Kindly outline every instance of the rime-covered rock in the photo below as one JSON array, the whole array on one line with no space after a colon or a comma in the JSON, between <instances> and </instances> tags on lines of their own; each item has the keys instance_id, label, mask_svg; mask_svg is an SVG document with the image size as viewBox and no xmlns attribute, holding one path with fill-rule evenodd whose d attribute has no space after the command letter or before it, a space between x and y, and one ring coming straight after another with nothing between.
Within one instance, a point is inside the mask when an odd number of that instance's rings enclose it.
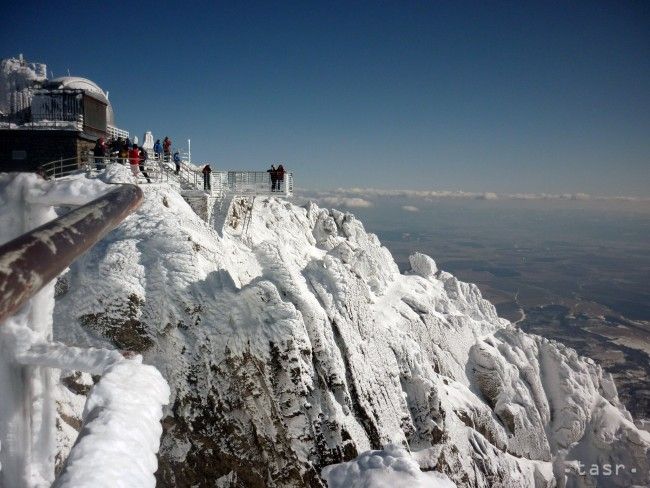
<instances>
[{"instance_id":1,"label":"rime-covered rock","mask_svg":"<svg viewBox=\"0 0 650 488\"><path fill-rule=\"evenodd\" d=\"M442 472L460 487L549 487L564 483L565 473L577 487L584 482L574 464L620 463L637 469L607 480L610 486L647 485L650 434L636 428L618 399L611 377L596 364L560 344L524 333L497 315L495 308L482 298L478 288L439 270L430 257L418 253L411 258L412 270L402 275L387 249L352 215L311 205L300 207L276 198L234 199L223 227L214 230L197 217L175 190L167 185L143 186L146 198L142 208L72 266L55 310L55 334L63 341L136 350L159 369L170 384L173 398L165 414L158 480L160 486L324 486L323 468L390 445L408 448L423 470Z\"/></svg>"}]
</instances>

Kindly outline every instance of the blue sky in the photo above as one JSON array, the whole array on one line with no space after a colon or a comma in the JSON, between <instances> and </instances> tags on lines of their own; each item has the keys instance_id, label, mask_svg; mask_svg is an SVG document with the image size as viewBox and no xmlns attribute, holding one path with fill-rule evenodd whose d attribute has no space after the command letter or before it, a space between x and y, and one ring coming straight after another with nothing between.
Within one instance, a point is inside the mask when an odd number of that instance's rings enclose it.
<instances>
[{"instance_id":1,"label":"blue sky","mask_svg":"<svg viewBox=\"0 0 650 488\"><path fill-rule=\"evenodd\" d=\"M90 78L109 91L119 125L138 135L149 129L157 136L170 135L177 144L191 137L194 159L210 161L223 168L263 168L278 160L295 170L301 186L318 189L359 186L367 187L507 192L582 192L605 195L650 196L650 5L646 2L427 2L423 1L329 2L158 2L154 3L114 2L17 3L5 8L0 40L2 58L23 53L29 61L45 62L55 75L73 74Z\"/></svg>"}]
</instances>

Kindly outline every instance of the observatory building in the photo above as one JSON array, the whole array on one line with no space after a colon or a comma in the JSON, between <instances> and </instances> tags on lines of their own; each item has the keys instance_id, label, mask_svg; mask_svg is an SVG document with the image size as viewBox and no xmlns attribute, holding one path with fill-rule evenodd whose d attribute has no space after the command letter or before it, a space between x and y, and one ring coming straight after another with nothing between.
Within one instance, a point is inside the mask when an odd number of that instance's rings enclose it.
<instances>
[{"instance_id":1,"label":"observatory building","mask_svg":"<svg viewBox=\"0 0 650 488\"><path fill-rule=\"evenodd\" d=\"M41 164L57 159L79 158L84 153L91 150L99 137L127 137L129 132L116 128L113 108L106 93L94 82L85 78L69 76L46 79L47 68L44 64L26 62L21 55L17 58L4 59L0 64L0 171L33 171Z\"/></svg>"}]
</instances>

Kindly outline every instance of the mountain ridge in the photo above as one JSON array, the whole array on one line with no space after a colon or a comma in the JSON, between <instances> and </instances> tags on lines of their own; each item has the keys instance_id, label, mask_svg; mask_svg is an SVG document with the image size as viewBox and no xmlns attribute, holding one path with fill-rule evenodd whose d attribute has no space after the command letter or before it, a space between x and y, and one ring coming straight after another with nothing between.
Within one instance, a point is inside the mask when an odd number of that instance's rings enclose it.
<instances>
[{"instance_id":1,"label":"mountain ridge","mask_svg":"<svg viewBox=\"0 0 650 488\"><path fill-rule=\"evenodd\" d=\"M388 250L351 215L310 204L300 207L276 198L234 198L220 233L199 219L171 185L146 185L144 207L73 265L60 282L64 291L57 299L54 326L56 338L74 344L103 345L136 350L160 370L172 388L171 405L165 413L158 482L165 486L325 486L323 467L350 460L365 451L396 444L408 448L423 470L438 470L459 486L589 486L578 465L623 464L631 469L616 478L601 473L591 478L617 487L648 483L649 434L636 428L618 399L613 381L599 366L558 343L525 333L498 317L495 308L482 298L478 288L440 270L429 256L413 254L409 272L401 275Z\"/></svg>"}]
</instances>

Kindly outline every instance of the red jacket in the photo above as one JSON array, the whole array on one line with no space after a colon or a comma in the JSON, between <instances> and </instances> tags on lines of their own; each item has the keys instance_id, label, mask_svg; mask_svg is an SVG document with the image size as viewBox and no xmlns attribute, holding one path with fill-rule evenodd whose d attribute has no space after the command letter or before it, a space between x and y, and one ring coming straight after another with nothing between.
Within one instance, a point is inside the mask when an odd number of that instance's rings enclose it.
<instances>
[{"instance_id":1,"label":"red jacket","mask_svg":"<svg viewBox=\"0 0 650 488\"><path fill-rule=\"evenodd\" d=\"M133 148L129 150L129 156L130 164L133 165L138 165L140 160L140 156L139 151L137 148Z\"/></svg>"}]
</instances>

